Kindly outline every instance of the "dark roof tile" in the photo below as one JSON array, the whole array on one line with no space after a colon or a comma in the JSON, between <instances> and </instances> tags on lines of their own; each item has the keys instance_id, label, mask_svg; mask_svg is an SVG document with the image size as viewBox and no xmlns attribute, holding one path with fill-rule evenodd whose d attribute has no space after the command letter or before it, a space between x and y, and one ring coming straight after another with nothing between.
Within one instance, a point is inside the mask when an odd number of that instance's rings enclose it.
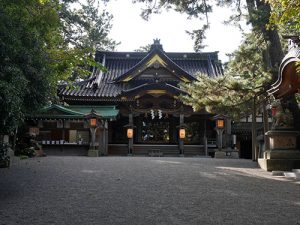
<instances>
[{"instance_id":1,"label":"dark roof tile","mask_svg":"<svg viewBox=\"0 0 300 225\"><path fill-rule=\"evenodd\" d=\"M58 92L60 96L71 97L79 96L80 97L103 98L112 97L116 97L122 93L122 91L126 86L126 84L118 84L112 82L117 78L128 71L140 62L149 53L143 52L112 52L100 51L96 53L96 60L99 62L103 62L105 57L105 66L108 72L104 73L97 69L93 70L92 74L88 80L78 83L80 87L79 89L68 89L61 87ZM164 52L164 54L172 60L172 61L189 74L195 77L199 73L206 74L213 77L223 75L223 69L219 62L217 52L199 53L168 53ZM97 89L95 90L92 86L97 83Z\"/></svg>"}]
</instances>

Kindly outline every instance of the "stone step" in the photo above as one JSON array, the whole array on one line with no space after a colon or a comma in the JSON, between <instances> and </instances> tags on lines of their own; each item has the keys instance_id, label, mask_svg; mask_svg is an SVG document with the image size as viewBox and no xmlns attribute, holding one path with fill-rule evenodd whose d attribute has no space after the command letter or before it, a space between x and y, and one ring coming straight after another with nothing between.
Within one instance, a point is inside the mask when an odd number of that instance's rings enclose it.
<instances>
[{"instance_id":1,"label":"stone step","mask_svg":"<svg viewBox=\"0 0 300 225\"><path fill-rule=\"evenodd\" d=\"M284 176L287 178L291 178L299 180L298 179L300 180L300 173L290 172L284 172Z\"/></svg>"},{"instance_id":2,"label":"stone step","mask_svg":"<svg viewBox=\"0 0 300 225\"><path fill-rule=\"evenodd\" d=\"M296 173L300 173L300 169L293 169L292 172Z\"/></svg>"},{"instance_id":3,"label":"stone step","mask_svg":"<svg viewBox=\"0 0 300 225\"><path fill-rule=\"evenodd\" d=\"M272 176L284 176L284 171L272 171Z\"/></svg>"}]
</instances>

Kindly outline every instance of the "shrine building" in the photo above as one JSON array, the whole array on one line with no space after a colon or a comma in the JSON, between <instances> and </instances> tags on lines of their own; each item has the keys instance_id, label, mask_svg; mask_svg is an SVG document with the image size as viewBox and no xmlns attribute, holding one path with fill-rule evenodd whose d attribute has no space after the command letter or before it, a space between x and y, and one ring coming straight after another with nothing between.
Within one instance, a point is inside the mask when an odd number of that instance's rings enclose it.
<instances>
[{"instance_id":1,"label":"shrine building","mask_svg":"<svg viewBox=\"0 0 300 225\"><path fill-rule=\"evenodd\" d=\"M217 77L223 74L222 66L218 59L218 52L188 53L180 52L165 52L159 40L155 40L149 52L120 52L98 51L96 55L96 61L101 63L107 70L93 69L90 77L75 84L75 88L69 88L65 85L59 86L58 93L61 104L57 105L54 104L33 115L28 118L28 124L32 132L36 132L38 140L42 143L44 149L47 154L53 153L67 155L86 155L91 146L102 155L145 155L158 153L164 155L206 155L210 153L210 149L216 148L216 140L215 123L211 119L212 115L203 110L195 112L190 106L186 105L179 99L179 95L186 94L180 88L180 83L189 83L196 80L196 76L200 73L212 77ZM95 116L93 130L88 119ZM183 139L179 132L182 127L185 132Z\"/></svg>"}]
</instances>

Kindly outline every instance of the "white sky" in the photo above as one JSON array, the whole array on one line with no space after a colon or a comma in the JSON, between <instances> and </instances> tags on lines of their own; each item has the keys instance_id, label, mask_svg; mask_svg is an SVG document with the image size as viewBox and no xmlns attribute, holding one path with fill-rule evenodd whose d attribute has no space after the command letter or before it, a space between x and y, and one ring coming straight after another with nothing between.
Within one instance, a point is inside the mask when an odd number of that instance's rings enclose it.
<instances>
[{"instance_id":1,"label":"white sky","mask_svg":"<svg viewBox=\"0 0 300 225\"><path fill-rule=\"evenodd\" d=\"M188 30L199 29L201 26L201 21L195 19L191 20L187 20L187 16L173 11L164 12L158 15L153 14L148 22L140 18L141 8L145 6L142 4L132 4L132 0L111 0L107 5L108 12L112 13L114 17L113 22L112 20L113 27L110 34L110 37L122 43L117 47L116 51L132 51L153 42L153 39L157 38L161 40L163 47L166 52L193 52L193 41L185 31ZM235 26L223 25L223 21L227 19L232 12L230 9L222 8L216 8L210 16L211 29L206 34L206 40L204 43L208 46L202 51L219 51L219 58L224 62L229 60L225 55L226 53L230 53L237 49L242 39L242 34Z\"/></svg>"}]
</instances>

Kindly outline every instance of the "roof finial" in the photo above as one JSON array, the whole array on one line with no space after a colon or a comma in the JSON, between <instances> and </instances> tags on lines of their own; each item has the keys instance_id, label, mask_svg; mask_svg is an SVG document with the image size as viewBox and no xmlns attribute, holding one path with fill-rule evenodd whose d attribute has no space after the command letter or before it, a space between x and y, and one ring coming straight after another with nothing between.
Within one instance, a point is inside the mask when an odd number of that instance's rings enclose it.
<instances>
[{"instance_id":1,"label":"roof finial","mask_svg":"<svg viewBox=\"0 0 300 225\"><path fill-rule=\"evenodd\" d=\"M154 38L153 43L151 46L151 50L156 49L154 48L159 49L163 50L163 48L161 44L160 43L160 39L155 39Z\"/></svg>"},{"instance_id":2,"label":"roof finial","mask_svg":"<svg viewBox=\"0 0 300 225\"><path fill-rule=\"evenodd\" d=\"M288 39L289 50L296 47L296 48L300 47L300 36L296 35L287 35L282 37L285 39Z\"/></svg>"}]
</instances>

